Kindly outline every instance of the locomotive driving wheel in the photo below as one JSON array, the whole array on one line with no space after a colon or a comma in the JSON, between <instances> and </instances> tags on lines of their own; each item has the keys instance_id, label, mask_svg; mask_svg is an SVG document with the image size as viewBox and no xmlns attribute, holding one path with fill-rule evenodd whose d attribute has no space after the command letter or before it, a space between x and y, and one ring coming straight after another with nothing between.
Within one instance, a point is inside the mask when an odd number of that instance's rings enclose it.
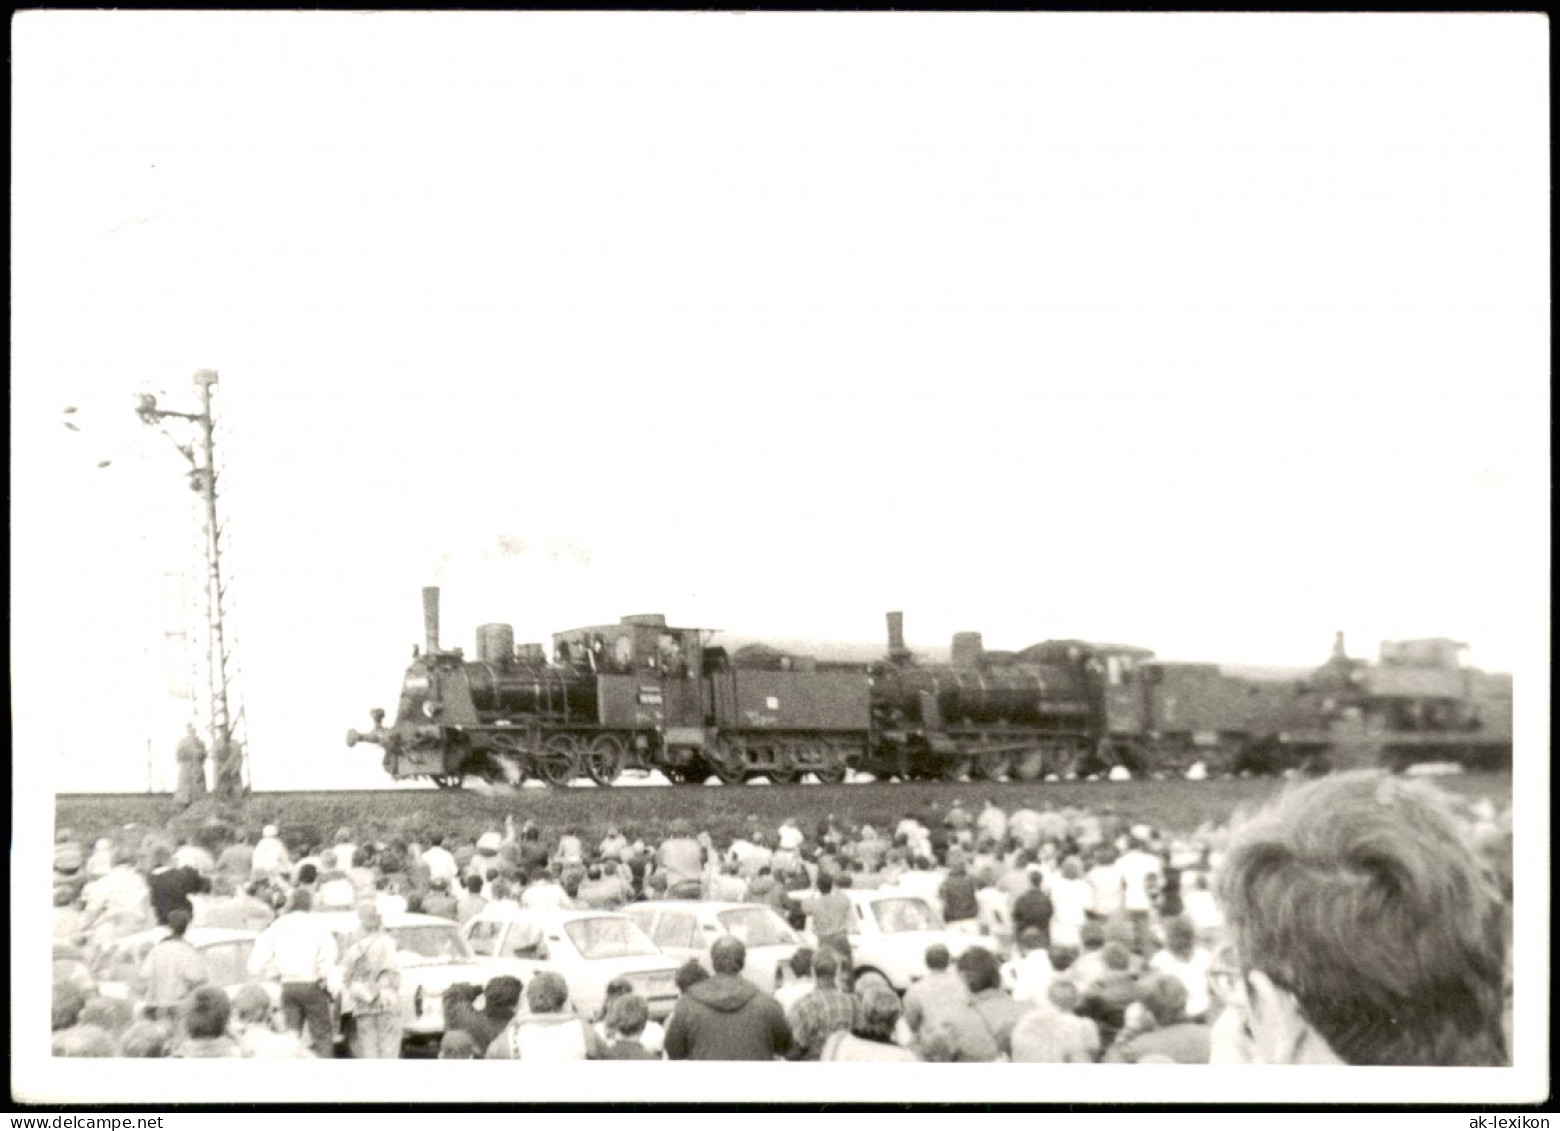
<instances>
[{"instance_id":1,"label":"locomotive driving wheel","mask_svg":"<svg viewBox=\"0 0 1560 1131\"><path fill-rule=\"evenodd\" d=\"M798 766L799 744L791 741L777 743L772 749L772 767L767 774L775 784L794 784L800 777Z\"/></svg>"},{"instance_id":2,"label":"locomotive driving wheel","mask_svg":"<svg viewBox=\"0 0 1560 1131\"><path fill-rule=\"evenodd\" d=\"M722 736L706 751L706 758L720 781L725 785L739 784L745 779L746 763L745 751L741 742Z\"/></svg>"},{"instance_id":3,"label":"locomotive driving wheel","mask_svg":"<svg viewBox=\"0 0 1560 1131\"><path fill-rule=\"evenodd\" d=\"M501 733L492 735L489 740L489 757L500 769L504 779L508 784L516 786L523 784L528 774L523 741L519 735Z\"/></svg>"},{"instance_id":4,"label":"locomotive driving wheel","mask_svg":"<svg viewBox=\"0 0 1560 1131\"><path fill-rule=\"evenodd\" d=\"M966 754L957 754L948 758L942 768L941 778L946 781L954 782L962 780L970 773L974 763L973 758Z\"/></svg>"},{"instance_id":5,"label":"locomotive driving wheel","mask_svg":"<svg viewBox=\"0 0 1560 1131\"><path fill-rule=\"evenodd\" d=\"M1031 782L1039 779L1044 775L1046 758L1044 748L1036 746L1025 750L1014 757L1012 764L1012 774L1018 781Z\"/></svg>"},{"instance_id":6,"label":"locomotive driving wheel","mask_svg":"<svg viewBox=\"0 0 1560 1131\"><path fill-rule=\"evenodd\" d=\"M537 773L548 785L561 786L569 784L578 773L580 756L579 743L573 735L562 733L548 737L535 759Z\"/></svg>"},{"instance_id":7,"label":"locomotive driving wheel","mask_svg":"<svg viewBox=\"0 0 1560 1131\"><path fill-rule=\"evenodd\" d=\"M602 786L611 786L621 773L626 757L626 747L621 739L615 734L605 733L599 735L592 740L586 753L585 762L586 771L591 780Z\"/></svg>"},{"instance_id":8,"label":"locomotive driving wheel","mask_svg":"<svg viewBox=\"0 0 1560 1131\"><path fill-rule=\"evenodd\" d=\"M976 765L981 777L991 781L999 781L1007 775L1012 764L1012 756L1009 752L997 751L988 751L977 754L976 759Z\"/></svg>"},{"instance_id":9,"label":"locomotive driving wheel","mask_svg":"<svg viewBox=\"0 0 1560 1131\"><path fill-rule=\"evenodd\" d=\"M828 743L816 742L805 744L809 762L813 762L813 771L822 784L839 784L844 782L848 774L848 764L846 754L842 748Z\"/></svg>"}]
</instances>

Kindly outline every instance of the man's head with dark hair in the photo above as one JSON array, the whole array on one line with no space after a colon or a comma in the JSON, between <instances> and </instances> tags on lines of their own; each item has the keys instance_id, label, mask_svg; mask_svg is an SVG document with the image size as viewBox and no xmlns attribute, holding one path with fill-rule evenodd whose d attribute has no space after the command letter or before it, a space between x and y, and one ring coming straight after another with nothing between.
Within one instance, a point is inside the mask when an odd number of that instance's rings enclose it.
<instances>
[{"instance_id":1,"label":"man's head with dark hair","mask_svg":"<svg viewBox=\"0 0 1560 1131\"><path fill-rule=\"evenodd\" d=\"M1083 924L1079 931L1080 941L1085 952L1098 950L1104 946L1106 939L1104 928L1100 923L1091 920Z\"/></svg>"},{"instance_id":2,"label":"man's head with dark hair","mask_svg":"<svg viewBox=\"0 0 1560 1131\"><path fill-rule=\"evenodd\" d=\"M560 1012L568 1000L568 989L564 978L555 972L543 970L537 973L532 979L525 992L530 1013L543 1014Z\"/></svg>"},{"instance_id":3,"label":"man's head with dark hair","mask_svg":"<svg viewBox=\"0 0 1560 1131\"><path fill-rule=\"evenodd\" d=\"M610 1000L606 1019L608 1028L625 1039L635 1039L641 1035L648 1021L648 1008L645 999L631 992L627 994L616 996Z\"/></svg>"},{"instance_id":4,"label":"man's head with dark hair","mask_svg":"<svg viewBox=\"0 0 1560 1131\"><path fill-rule=\"evenodd\" d=\"M966 985L972 994L999 987L1001 983L1001 967L995 956L981 946L970 946L960 956L958 963L958 970Z\"/></svg>"},{"instance_id":5,"label":"man's head with dark hair","mask_svg":"<svg viewBox=\"0 0 1560 1131\"><path fill-rule=\"evenodd\" d=\"M468 893L475 895L480 894L483 886L483 879L479 876L474 874L468 876L465 881L465 887Z\"/></svg>"},{"instance_id":6,"label":"man's head with dark hair","mask_svg":"<svg viewBox=\"0 0 1560 1131\"><path fill-rule=\"evenodd\" d=\"M821 872L818 877L817 884L817 889L820 895L828 895L834 890L834 880L832 874L825 872Z\"/></svg>"},{"instance_id":7,"label":"man's head with dark hair","mask_svg":"<svg viewBox=\"0 0 1560 1131\"><path fill-rule=\"evenodd\" d=\"M710 951L711 964L715 973L721 975L739 975L746 963L746 948L741 941L730 935L723 935L712 944Z\"/></svg>"},{"instance_id":8,"label":"man's head with dark hair","mask_svg":"<svg viewBox=\"0 0 1560 1131\"><path fill-rule=\"evenodd\" d=\"M800 978L808 976L811 972L814 953L811 947L801 946L794 951L788 963L794 976Z\"/></svg>"},{"instance_id":9,"label":"man's head with dark hair","mask_svg":"<svg viewBox=\"0 0 1560 1131\"><path fill-rule=\"evenodd\" d=\"M897 994L881 986L874 986L866 989L858 998L856 1010L857 1023L855 1028L861 1035L879 1040L887 1040L891 1038L901 1014L901 1003Z\"/></svg>"},{"instance_id":10,"label":"man's head with dark hair","mask_svg":"<svg viewBox=\"0 0 1560 1131\"><path fill-rule=\"evenodd\" d=\"M1503 1016L1508 927L1505 905L1450 797L1428 783L1366 771L1333 775L1295 789L1231 833L1219 879L1219 896L1243 975L1256 1056L1286 1048L1294 1060L1306 1046L1351 1064L1421 1066L1503 1066L1509 1063Z\"/></svg>"},{"instance_id":11,"label":"man's head with dark hair","mask_svg":"<svg viewBox=\"0 0 1560 1131\"><path fill-rule=\"evenodd\" d=\"M1113 941L1106 944L1103 950L1103 958L1106 968L1111 971L1126 971L1130 969L1131 961L1131 952L1125 945L1119 942Z\"/></svg>"},{"instance_id":12,"label":"man's head with dark hair","mask_svg":"<svg viewBox=\"0 0 1560 1131\"><path fill-rule=\"evenodd\" d=\"M297 881L300 885L311 884L316 882L318 878L318 870L315 864L311 862L302 864L298 870L297 877Z\"/></svg>"},{"instance_id":13,"label":"man's head with dark hair","mask_svg":"<svg viewBox=\"0 0 1560 1131\"><path fill-rule=\"evenodd\" d=\"M499 975L489 980L483 992L485 1010L489 1012L506 1009L512 1010L518 1006L521 997L522 987L519 979L509 975Z\"/></svg>"},{"instance_id":14,"label":"man's head with dark hair","mask_svg":"<svg viewBox=\"0 0 1560 1131\"><path fill-rule=\"evenodd\" d=\"M210 1039L223 1036L226 1032L231 1012L230 1002L226 992L212 987L202 987L194 992L187 1005L185 1016L185 1030L191 1038Z\"/></svg>"},{"instance_id":15,"label":"man's head with dark hair","mask_svg":"<svg viewBox=\"0 0 1560 1131\"><path fill-rule=\"evenodd\" d=\"M168 912L167 923L172 938L184 938L191 921L191 913L183 908L176 908Z\"/></svg>"},{"instance_id":16,"label":"man's head with dark hair","mask_svg":"<svg viewBox=\"0 0 1560 1131\"><path fill-rule=\"evenodd\" d=\"M675 971L674 980L679 993L685 993L695 985L708 979L711 975L698 960L690 958Z\"/></svg>"},{"instance_id":17,"label":"man's head with dark hair","mask_svg":"<svg viewBox=\"0 0 1560 1131\"><path fill-rule=\"evenodd\" d=\"M943 971L949 968L951 960L950 952L944 944L935 943L927 947L924 956L924 961L929 971L934 973Z\"/></svg>"}]
</instances>

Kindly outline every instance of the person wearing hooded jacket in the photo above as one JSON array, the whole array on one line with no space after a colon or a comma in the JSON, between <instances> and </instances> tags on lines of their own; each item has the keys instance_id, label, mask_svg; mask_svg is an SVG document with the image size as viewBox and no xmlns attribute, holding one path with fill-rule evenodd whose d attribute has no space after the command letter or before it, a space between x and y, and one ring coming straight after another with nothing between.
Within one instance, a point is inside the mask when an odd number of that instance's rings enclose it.
<instances>
[{"instance_id":1,"label":"person wearing hooded jacket","mask_svg":"<svg viewBox=\"0 0 1560 1131\"><path fill-rule=\"evenodd\" d=\"M779 1003L740 976L746 960L745 946L738 940L726 935L711 945L710 960L715 974L684 992L666 1026L665 1053L670 1060L745 1060L766 1061L785 1056L792 1046L792 1034Z\"/></svg>"}]
</instances>

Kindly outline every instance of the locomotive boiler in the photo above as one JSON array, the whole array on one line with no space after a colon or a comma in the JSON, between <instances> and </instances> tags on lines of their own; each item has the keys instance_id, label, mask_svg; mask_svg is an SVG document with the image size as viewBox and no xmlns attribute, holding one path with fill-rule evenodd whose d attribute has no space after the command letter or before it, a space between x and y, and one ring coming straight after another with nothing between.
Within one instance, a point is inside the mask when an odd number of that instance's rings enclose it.
<instances>
[{"instance_id":1,"label":"locomotive boiler","mask_svg":"<svg viewBox=\"0 0 1560 1131\"><path fill-rule=\"evenodd\" d=\"M707 644L708 630L671 627L660 614L626 616L616 625L587 627L554 634L551 663L538 643L515 646L511 627L494 623L478 629L476 659L439 647L438 589L424 589L425 644L404 674L395 721L387 728L382 711L372 712L375 727L367 733L348 731L348 746L367 741L384 748L384 768L395 778L427 778L448 788L470 777L516 785L531 777L563 786L583 775L600 785L611 785L626 770L659 770L675 782L705 781L711 774L734 783L759 774L784 783L810 773L825 781L841 781L864 750L869 724L869 686L864 672L821 670L807 664L770 671L734 664L723 648Z\"/></svg>"},{"instance_id":2,"label":"locomotive boiler","mask_svg":"<svg viewBox=\"0 0 1560 1131\"><path fill-rule=\"evenodd\" d=\"M1066 777L1112 761L1107 725L1110 702L1124 672L1152 653L1142 648L1055 640L1014 653L985 650L980 633L962 631L953 637L949 664L919 664L904 645L902 615L888 614L888 658L873 667L873 739L867 769L880 776L960 778L966 774L995 781L1010 775L1026 782L1048 776Z\"/></svg>"}]
</instances>

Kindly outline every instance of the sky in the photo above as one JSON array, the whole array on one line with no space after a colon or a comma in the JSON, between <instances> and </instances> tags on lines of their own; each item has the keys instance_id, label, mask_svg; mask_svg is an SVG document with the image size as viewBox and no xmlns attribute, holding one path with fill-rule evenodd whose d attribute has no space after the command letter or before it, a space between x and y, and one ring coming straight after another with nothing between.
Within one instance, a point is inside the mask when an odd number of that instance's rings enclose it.
<instances>
[{"instance_id":1,"label":"sky","mask_svg":"<svg viewBox=\"0 0 1560 1131\"><path fill-rule=\"evenodd\" d=\"M477 624L509 621L521 641L642 611L747 637L880 644L885 610L904 610L910 644L935 649L964 629L1003 649L1061 636L1135 642L1169 658L1306 666L1325 660L1336 630L1364 657L1386 639L1446 635L1471 644L1474 662L1546 686L1549 343L1547 41L1538 17L951 16L702 14L119 13L24 13L13 23L12 674L17 748L46 754L15 769L60 790L171 788L186 703L168 698L169 633L194 627L169 587L198 595L198 525L175 446L134 418L135 393L192 411L196 369L215 368L233 632L256 789L387 785L374 748L345 749L342 734L393 702L410 646L421 639L420 587L443 587L443 644L472 648Z\"/></svg>"},{"instance_id":2,"label":"sky","mask_svg":"<svg viewBox=\"0 0 1560 1131\"><path fill-rule=\"evenodd\" d=\"M188 630L199 532L180 454L133 415L138 392L193 411L195 371L216 369L232 628L257 790L388 785L375 749L342 743L394 694L421 627L420 587L442 586L444 645L472 648L477 624L509 621L521 642L643 611L749 638L881 643L884 611L903 610L911 646L933 650L964 629L1001 649L1064 636L1137 643L1167 658L1301 666L1323 662L1339 629L1359 657L1388 639L1449 635L1518 681L1519 861L1547 859L1550 370L1548 25L1540 15L1421 15L30 12L13 16L11 422L13 869L38 877L54 791L169 789L187 703L169 697L170 634ZM1426 1073L1294 1079L1220 1075L1224 1098L1386 1096L1514 1098L1505 1075ZM238 1095L233 1073L195 1080L115 1070L67 1080L31 1063L62 1094ZM1518 936L1540 941L1520 980L1542 1001L1546 899L1518 900ZM294 1080L304 1094L338 1098L351 1064ZM665 1067L639 1094L682 1099L690 1081ZM945 1099L943 1077L907 1079L903 1098ZM425 1087L415 1074L379 1075L377 1098ZM752 1101L761 1082L739 1073L712 1086ZM1014 1078L984 1078L978 1096L999 1100ZM1068 1083L1118 1099L1120 1079Z\"/></svg>"}]
</instances>

